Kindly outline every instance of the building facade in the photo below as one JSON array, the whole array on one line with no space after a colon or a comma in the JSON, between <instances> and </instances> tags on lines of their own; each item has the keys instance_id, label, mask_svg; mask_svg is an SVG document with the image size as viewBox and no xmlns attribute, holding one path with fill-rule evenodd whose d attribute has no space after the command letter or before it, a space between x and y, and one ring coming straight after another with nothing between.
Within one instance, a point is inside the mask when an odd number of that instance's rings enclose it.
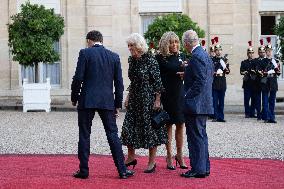
<instances>
[{"instance_id":1,"label":"building facade","mask_svg":"<svg viewBox=\"0 0 284 189\"><path fill-rule=\"evenodd\" d=\"M277 23L280 16L284 16L284 0L156 0L154 1L144 0L35 0L30 0L31 3L43 4L48 8L54 8L55 12L63 16L65 20L65 31L59 42L55 42L55 48L61 53L61 60L51 65L40 65L41 80L45 81L46 77L50 77L52 85L51 95L53 100L70 100L70 86L75 69L79 50L86 46L85 36L88 31L95 29L101 31L104 37L104 45L120 55L123 69L123 75L126 88L129 83L127 75L128 66L127 59L129 54L125 40L129 34L134 32L143 34L147 29L148 25L152 23L155 17L173 12L186 14L194 20L204 30L206 35L205 39L208 46L212 37L219 36L220 43L223 47L223 52L229 55L231 73L227 78L228 87L226 95L226 104L242 104L243 95L241 86L242 80L239 71L241 61L246 58L246 50L248 46L247 41L252 40L256 52L259 45L259 39L271 36L273 44L276 46L277 40L272 28ZM0 99L21 99L22 93L22 84L23 78L28 78L32 82L33 76L32 68L24 68L12 60L12 56L9 51L8 40L7 23L11 23L10 16L20 11L20 5L27 0L2 0L0 6ZM277 96L284 97L284 76L279 77L279 91Z\"/></svg>"}]
</instances>

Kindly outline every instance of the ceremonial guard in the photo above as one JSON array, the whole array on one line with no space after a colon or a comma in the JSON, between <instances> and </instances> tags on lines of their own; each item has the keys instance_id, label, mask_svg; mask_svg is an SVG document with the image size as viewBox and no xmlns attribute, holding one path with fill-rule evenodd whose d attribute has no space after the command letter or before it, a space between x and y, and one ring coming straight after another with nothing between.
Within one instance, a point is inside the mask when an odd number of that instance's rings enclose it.
<instances>
[{"instance_id":1,"label":"ceremonial guard","mask_svg":"<svg viewBox=\"0 0 284 189\"><path fill-rule=\"evenodd\" d=\"M276 98L276 93L278 89L277 76L281 75L280 74L280 66L279 61L274 58L273 57L273 49L271 43L271 38L267 36L267 44L265 48L266 56L265 61L263 61L263 63L261 67L261 71L263 75L262 80L261 78L262 90L262 119L263 119L265 123L277 123L275 119L275 111L274 113Z\"/></svg>"},{"instance_id":2,"label":"ceremonial guard","mask_svg":"<svg viewBox=\"0 0 284 189\"><path fill-rule=\"evenodd\" d=\"M253 116L255 114L255 110L256 110L257 116L257 120L261 120L262 119L261 110L261 90L262 92L261 82L262 76L263 78L262 68L261 68L264 63L265 59L265 47L263 41L263 39L260 39L260 45L258 48L258 58L254 59L253 64L252 72L251 76L252 80L252 102L254 109L252 109Z\"/></svg>"},{"instance_id":3,"label":"ceremonial guard","mask_svg":"<svg viewBox=\"0 0 284 189\"><path fill-rule=\"evenodd\" d=\"M222 53L222 48L220 44L217 42L219 42L218 37L214 38L216 45L214 50L216 55L213 59L214 67L214 77L212 89L213 89L213 99L214 113L214 117L213 122L225 122L224 115L224 103L226 88L227 88L226 81L226 75L230 73L230 71L227 56L226 54L223 58Z\"/></svg>"},{"instance_id":4,"label":"ceremonial guard","mask_svg":"<svg viewBox=\"0 0 284 189\"><path fill-rule=\"evenodd\" d=\"M255 117L254 116L254 111L253 94L252 86L253 84L252 82L255 76L255 72L253 68L253 61L254 51L252 47L252 41L249 41L249 46L247 50L247 59L242 61L241 63L240 70L240 74L243 75L243 84L242 86L244 94L244 102L245 114L245 118Z\"/></svg>"}]
</instances>

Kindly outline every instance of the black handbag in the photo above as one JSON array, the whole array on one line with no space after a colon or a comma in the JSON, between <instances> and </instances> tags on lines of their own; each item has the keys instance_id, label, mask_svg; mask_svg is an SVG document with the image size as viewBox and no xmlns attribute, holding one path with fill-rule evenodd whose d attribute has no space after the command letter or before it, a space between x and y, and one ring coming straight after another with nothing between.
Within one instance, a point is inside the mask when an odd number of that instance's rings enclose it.
<instances>
[{"instance_id":1,"label":"black handbag","mask_svg":"<svg viewBox=\"0 0 284 189\"><path fill-rule=\"evenodd\" d=\"M164 110L160 110L158 111L154 111L152 118L152 127L156 129L159 129L167 124L170 119L169 114Z\"/></svg>"}]
</instances>

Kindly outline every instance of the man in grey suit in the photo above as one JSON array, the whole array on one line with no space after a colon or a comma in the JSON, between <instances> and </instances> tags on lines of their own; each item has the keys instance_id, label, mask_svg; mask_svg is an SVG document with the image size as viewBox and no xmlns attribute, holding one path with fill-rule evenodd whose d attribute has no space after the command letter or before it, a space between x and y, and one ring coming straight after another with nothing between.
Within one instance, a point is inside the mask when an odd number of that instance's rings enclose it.
<instances>
[{"instance_id":1,"label":"man in grey suit","mask_svg":"<svg viewBox=\"0 0 284 189\"><path fill-rule=\"evenodd\" d=\"M184 33L182 38L184 46L187 51L192 54L187 67L185 67L184 79L185 99L185 106L184 108L186 121L185 122L188 145L190 157L190 164L192 169L186 172L181 174L182 177L189 178L203 178L210 175L210 165L208 147L208 139L206 131L206 126L207 116L214 114L212 96L212 91L213 73L214 73L212 60L199 44L199 40L198 36L196 32L192 30L189 30Z\"/></svg>"},{"instance_id":2,"label":"man in grey suit","mask_svg":"<svg viewBox=\"0 0 284 189\"><path fill-rule=\"evenodd\" d=\"M121 65L119 57L117 54L107 49L103 45L103 35L98 31L93 30L88 33L86 37L88 48L80 50L76 69L71 86L71 99L73 106L77 105L78 113L79 138L78 147L78 158L80 162L79 170L72 176L83 179L88 178L89 174L89 170L88 163L90 151L90 138L92 122L96 111L98 113L103 123L107 138L115 165L117 168L120 178L125 179L134 174L134 172L127 170L124 161L124 157L120 140L118 136L118 129L116 123L116 117L120 108L122 107L123 92L124 88L123 83ZM100 170L100 165L96 166ZM113 91L113 86L115 87L115 91Z\"/></svg>"}]
</instances>

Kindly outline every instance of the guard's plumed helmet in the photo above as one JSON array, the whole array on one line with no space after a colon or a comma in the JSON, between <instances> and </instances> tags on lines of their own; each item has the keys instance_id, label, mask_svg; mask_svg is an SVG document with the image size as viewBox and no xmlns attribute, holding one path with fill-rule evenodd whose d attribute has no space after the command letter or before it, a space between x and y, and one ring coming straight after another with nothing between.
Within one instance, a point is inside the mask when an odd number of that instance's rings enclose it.
<instances>
[{"instance_id":1,"label":"guard's plumed helmet","mask_svg":"<svg viewBox=\"0 0 284 189\"><path fill-rule=\"evenodd\" d=\"M258 51L265 51L265 47L263 41L263 39L258 40L260 41L260 46L258 47Z\"/></svg>"},{"instance_id":2,"label":"guard's plumed helmet","mask_svg":"<svg viewBox=\"0 0 284 189\"><path fill-rule=\"evenodd\" d=\"M272 50L273 48L271 44L271 37L267 37L266 39L267 41L267 45L265 46L265 50Z\"/></svg>"},{"instance_id":3,"label":"guard's plumed helmet","mask_svg":"<svg viewBox=\"0 0 284 189\"><path fill-rule=\"evenodd\" d=\"M205 45L206 43L204 39L203 39L201 42L202 47L205 51L206 49Z\"/></svg>"},{"instance_id":4,"label":"guard's plumed helmet","mask_svg":"<svg viewBox=\"0 0 284 189\"><path fill-rule=\"evenodd\" d=\"M252 45L252 41L248 41L249 46L247 50L248 53L254 53L254 51Z\"/></svg>"},{"instance_id":5,"label":"guard's plumed helmet","mask_svg":"<svg viewBox=\"0 0 284 189\"><path fill-rule=\"evenodd\" d=\"M222 48L220 44L219 43L219 38L217 37L215 37L214 40L216 44L215 46L215 50L222 50Z\"/></svg>"},{"instance_id":6,"label":"guard's plumed helmet","mask_svg":"<svg viewBox=\"0 0 284 189\"><path fill-rule=\"evenodd\" d=\"M215 41L213 37L211 40L210 52L211 51L213 51L214 53L215 47Z\"/></svg>"}]
</instances>

